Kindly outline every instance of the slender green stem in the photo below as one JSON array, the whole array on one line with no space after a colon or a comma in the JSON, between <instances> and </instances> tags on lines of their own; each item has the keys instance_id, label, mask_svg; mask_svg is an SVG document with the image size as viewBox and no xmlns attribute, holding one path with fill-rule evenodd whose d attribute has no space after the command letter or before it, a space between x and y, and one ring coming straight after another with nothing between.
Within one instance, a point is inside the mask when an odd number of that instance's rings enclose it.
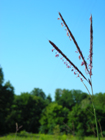
<instances>
[{"instance_id":1,"label":"slender green stem","mask_svg":"<svg viewBox=\"0 0 105 140\"><path fill-rule=\"evenodd\" d=\"M96 112L93 102L92 103L93 109L94 111L95 121L97 133L97 139L100 140L98 127L97 121Z\"/></svg>"},{"instance_id":2,"label":"slender green stem","mask_svg":"<svg viewBox=\"0 0 105 140\"><path fill-rule=\"evenodd\" d=\"M95 121L97 134L97 139L100 140L98 127L97 119L96 114L96 110L92 99L91 97L93 109L94 113ZM91 81L91 88L92 94L93 96L93 91L92 82L92 78Z\"/></svg>"},{"instance_id":3,"label":"slender green stem","mask_svg":"<svg viewBox=\"0 0 105 140\"><path fill-rule=\"evenodd\" d=\"M92 83L92 79L90 79L91 81L91 86L92 96L93 94L93 90Z\"/></svg>"},{"instance_id":4,"label":"slender green stem","mask_svg":"<svg viewBox=\"0 0 105 140\"><path fill-rule=\"evenodd\" d=\"M94 114L96 127L97 135L97 139L100 140L98 127L97 120L95 107L93 101L92 97L87 87L84 83L83 80L82 82L87 90L90 96L92 103ZM92 96L93 94L92 81L91 79L91 86Z\"/></svg>"},{"instance_id":5,"label":"slender green stem","mask_svg":"<svg viewBox=\"0 0 105 140\"><path fill-rule=\"evenodd\" d=\"M83 80L82 82L87 90L91 98L92 98L90 93L87 87L84 83Z\"/></svg>"}]
</instances>

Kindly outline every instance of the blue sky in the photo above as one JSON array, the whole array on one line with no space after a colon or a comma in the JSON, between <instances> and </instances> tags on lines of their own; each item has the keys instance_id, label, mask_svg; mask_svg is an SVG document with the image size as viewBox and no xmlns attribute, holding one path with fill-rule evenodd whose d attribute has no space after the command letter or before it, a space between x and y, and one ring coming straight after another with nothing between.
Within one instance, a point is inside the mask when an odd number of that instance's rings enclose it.
<instances>
[{"instance_id":1,"label":"blue sky","mask_svg":"<svg viewBox=\"0 0 105 140\"><path fill-rule=\"evenodd\" d=\"M78 54L75 54L76 48L72 41L70 41L65 32L64 27L61 27L61 21L57 20L58 16L59 18L58 12L62 12L61 13L66 22L76 39L84 55L86 60L89 54L90 42L90 23L89 18L92 13L93 19L93 74L92 78L93 86L94 93L105 92L105 86L104 82L105 78L105 1L103 0L66 0L38 0L9 0L0 0L0 64L3 70L5 82L9 80L15 89L15 94L19 95L23 92L31 92L35 88L39 88L43 90L46 95L51 94L51 96L54 100L54 93L57 88L73 90L71 89L78 89L87 92L84 86L81 82L80 79L75 76L71 70L67 68L60 59L55 57L55 52L51 52L52 48L48 41L49 40L53 41L68 57L85 75L84 69L86 68L81 67L81 60L78 59ZM88 82L84 81L88 87L90 89Z\"/></svg>"}]
</instances>

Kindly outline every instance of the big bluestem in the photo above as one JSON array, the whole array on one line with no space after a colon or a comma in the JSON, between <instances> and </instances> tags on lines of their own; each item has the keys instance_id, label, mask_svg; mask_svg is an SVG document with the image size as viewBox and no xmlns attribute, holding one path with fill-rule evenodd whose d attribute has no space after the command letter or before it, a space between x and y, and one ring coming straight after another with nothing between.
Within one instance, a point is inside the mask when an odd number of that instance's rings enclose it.
<instances>
[{"instance_id":1,"label":"big bluestem","mask_svg":"<svg viewBox=\"0 0 105 140\"><path fill-rule=\"evenodd\" d=\"M87 63L79 46L76 40L68 26L65 21L63 17L59 11L59 16L61 16L57 19L60 20L60 18L62 22L61 23L62 28L64 25L66 29L65 29L70 40L72 39L77 49L76 53L79 53L79 59L82 59L81 67L82 66L84 65L85 67L85 71L88 75L89 74L90 79L89 77L88 81L87 79L75 64L60 50L53 42L49 40L49 43L53 46L52 53L55 49L56 50L56 54L55 57L59 57L61 54L61 58L60 58L64 63L65 65L66 63L67 68L71 68L72 65L72 67L71 71L74 71L74 75L77 75L77 78L78 76L86 88L91 98L92 102L93 109L94 113L96 128L97 132L97 136L98 140L100 139L99 136L97 121L95 107L93 103L92 97L86 85L84 84L83 79L87 81L89 83L91 87L92 95L93 95L92 79L91 76L92 76L92 70L93 66L92 65L93 49L93 35L92 20L92 14L90 17L90 45L89 56L88 58L90 62L89 64Z\"/></svg>"}]
</instances>

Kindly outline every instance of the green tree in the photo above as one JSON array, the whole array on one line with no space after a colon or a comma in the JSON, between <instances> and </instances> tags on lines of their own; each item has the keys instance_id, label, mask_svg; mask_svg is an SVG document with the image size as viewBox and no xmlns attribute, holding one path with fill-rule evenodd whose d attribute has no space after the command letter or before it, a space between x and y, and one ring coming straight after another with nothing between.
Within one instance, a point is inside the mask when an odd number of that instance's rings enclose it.
<instances>
[{"instance_id":1,"label":"green tree","mask_svg":"<svg viewBox=\"0 0 105 140\"><path fill-rule=\"evenodd\" d=\"M7 133L10 128L11 123L8 118L9 118L10 114L11 114L12 108L14 97L14 89L10 82L8 82L10 81L6 82L4 86L0 85L0 134L2 134Z\"/></svg>"},{"instance_id":2,"label":"green tree","mask_svg":"<svg viewBox=\"0 0 105 140\"><path fill-rule=\"evenodd\" d=\"M1 66L0 69L0 85L2 85L4 81L4 77L3 72Z\"/></svg>"},{"instance_id":3,"label":"green tree","mask_svg":"<svg viewBox=\"0 0 105 140\"><path fill-rule=\"evenodd\" d=\"M32 95L40 97L44 100L46 99L46 96L42 89L36 88L34 88L31 92Z\"/></svg>"},{"instance_id":4,"label":"green tree","mask_svg":"<svg viewBox=\"0 0 105 140\"><path fill-rule=\"evenodd\" d=\"M70 111L75 104L73 97L73 95L71 91L64 89L62 91L62 95L58 101L57 102L58 104L63 106L64 107L68 108Z\"/></svg>"},{"instance_id":5,"label":"green tree","mask_svg":"<svg viewBox=\"0 0 105 140\"><path fill-rule=\"evenodd\" d=\"M81 133L79 132L84 132L80 135L85 135L86 128L86 124L85 126L87 119L87 117L85 115L85 111L81 109L81 107L80 106L76 104L72 109L73 110L69 112L68 119L68 125L72 134L75 135L77 135Z\"/></svg>"},{"instance_id":6,"label":"green tree","mask_svg":"<svg viewBox=\"0 0 105 140\"><path fill-rule=\"evenodd\" d=\"M87 98L83 100L82 99L81 104L78 105L77 103L72 109L73 110L69 112L68 119L68 124L70 128L71 132L71 133L75 134L79 136L82 135L80 136L88 135L86 136L92 135L96 136L96 133L95 124L93 110L92 105L89 99ZM100 119L103 115L101 110L98 110L98 108L96 108L98 121L101 125L101 123ZM102 116L100 117L99 115L100 111Z\"/></svg>"},{"instance_id":7,"label":"green tree","mask_svg":"<svg viewBox=\"0 0 105 140\"><path fill-rule=\"evenodd\" d=\"M93 97L93 101L96 108L97 118L100 131L100 132L102 136L102 132L105 137L105 118L104 120L105 116L104 118L105 114L105 93L100 93L102 92L95 94Z\"/></svg>"},{"instance_id":8,"label":"green tree","mask_svg":"<svg viewBox=\"0 0 105 140\"><path fill-rule=\"evenodd\" d=\"M55 92L55 102L58 102L60 98L62 95L62 90L60 89L56 89Z\"/></svg>"},{"instance_id":9,"label":"green tree","mask_svg":"<svg viewBox=\"0 0 105 140\"><path fill-rule=\"evenodd\" d=\"M18 124L23 126L23 128L21 128L29 132L38 133L40 125L39 121L42 111L46 105L45 101L41 98L37 96L32 95L28 93L23 93L19 96L16 96L15 98L14 105L15 105L13 110L15 114L15 109L17 112L16 114L18 115L16 120L16 117L15 119Z\"/></svg>"},{"instance_id":10,"label":"green tree","mask_svg":"<svg viewBox=\"0 0 105 140\"><path fill-rule=\"evenodd\" d=\"M50 93L46 98L47 105L48 103L49 105L52 101L52 100Z\"/></svg>"},{"instance_id":11,"label":"green tree","mask_svg":"<svg viewBox=\"0 0 105 140\"><path fill-rule=\"evenodd\" d=\"M60 126L60 131L64 131L64 123L67 123L67 119L68 111L70 111L66 108L61 107L63 106L56 104L58 103L51 103L43 110L40 121L41 125L40 130L42 133L51 133L49 134L53 133L53 130L57 124L58 125Z\"/></svg>"},{"instance_id":12,"label":"green tree","mask_svg":"<svg viewBox=\"0 0 105 140\"><path fill-rule=\"evenodd\" d=\"M71 91L72 93L74 102L78 104L80 104L82 100L87 98L88 96L88 94L83 92L80 90L73 90Z\"/></svg>"},{"instance_id":13,"label":"green tree","mask_svg":"<svg viewBox=\"0 0 105 140\"><path fill-rule=\"evenodd\" d=\"M82 91L78 90L72 90L62 89L64 90L57 89L55 93L56 95L55 94L56 100L56 101L58 104L63 106L64 107L69 108L67 109L72 110L72 107L76 105L74 104L80 104L83 99L87 98L88 94L87 96L87 93L83 93Z\"/></svg>"}]
</instances>

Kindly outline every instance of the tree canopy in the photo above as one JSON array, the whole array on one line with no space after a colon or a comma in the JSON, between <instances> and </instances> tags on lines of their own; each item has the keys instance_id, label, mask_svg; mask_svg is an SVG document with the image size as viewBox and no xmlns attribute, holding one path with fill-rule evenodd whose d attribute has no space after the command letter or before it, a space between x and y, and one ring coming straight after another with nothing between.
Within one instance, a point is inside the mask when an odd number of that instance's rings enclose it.
<instances>
[{"instance_id":1,"label":"tree canopy","mask_svg":"<svg viewBox=\"0 0 105 140\"><path fill-rule=\"evenodd\" d=\"M24 92L19 95L15 95L14 90L14 88L10 81L5 82L4 84L4 77L3 72L1 67L0 69L0 135L16 132L16 125L20 126L18 131L24 130L28 132L37 133L47 133L52 134L56 132L55 128L58 129L59 127L59 133L69 133L73 135L88 135L86 136L92 135L96 136L95 121L94 121L92 105L90 98L90 96L86 93L79 90L57 89L55 91L55 99L53 102L50 94L46 95L43 90L39 88L35 88L30 92ZM97 118L101 136L105 136L105 118L104 120L105 112L105 93L100 93L93 94L92 96L96 110L97 114Z\"/></svg>"}]
</instances>

